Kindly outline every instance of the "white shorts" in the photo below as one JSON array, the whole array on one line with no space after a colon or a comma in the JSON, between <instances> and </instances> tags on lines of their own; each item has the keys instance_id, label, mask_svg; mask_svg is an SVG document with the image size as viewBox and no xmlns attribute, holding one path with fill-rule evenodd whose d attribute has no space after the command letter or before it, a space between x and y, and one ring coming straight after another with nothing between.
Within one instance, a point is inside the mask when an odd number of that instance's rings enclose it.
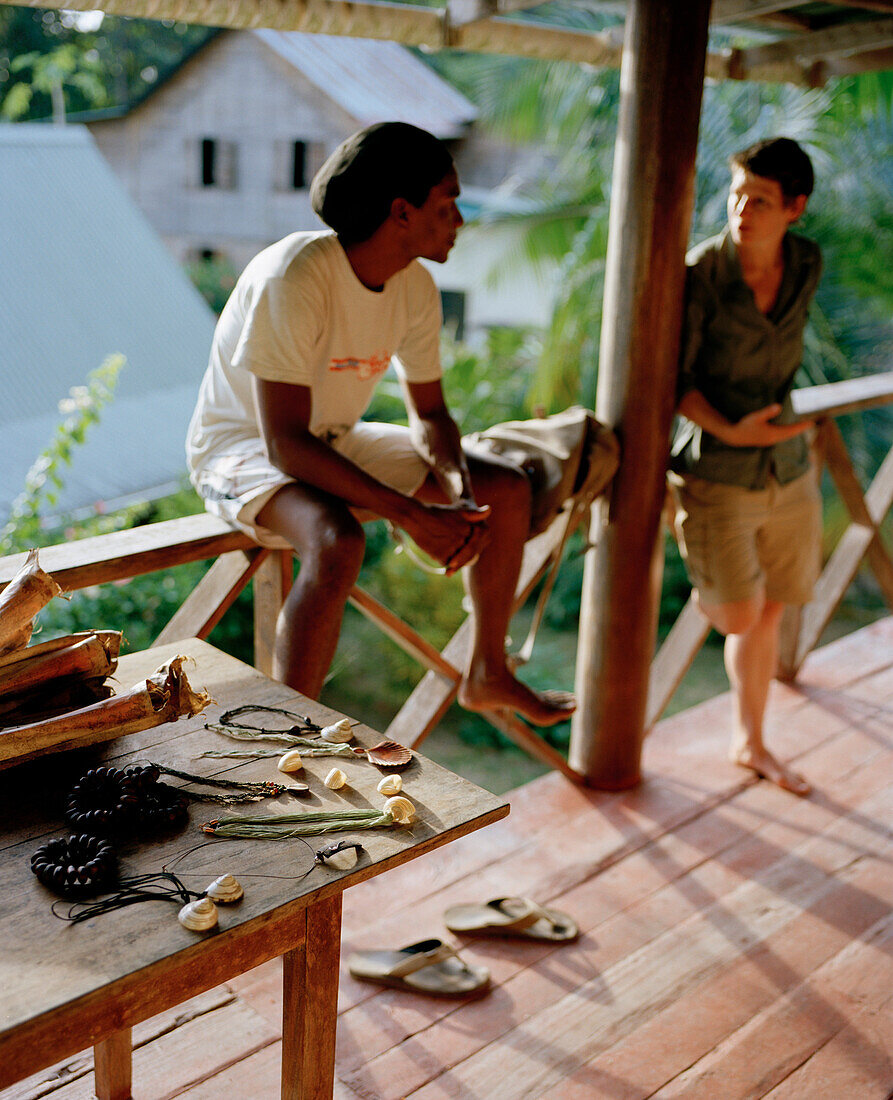
<instances>
[{"instance_id":1,"label":"white shorts","mask_svg":"<svg viewBox=\"0 0 893 1100\"><path fill-rule=\"evenodd\" d=\"M261 439L250 439L224 454L212 457L203 468L193 474L193 482L207 509L247 534L263 547L283 549L290 545L285 539L256 522L257 515L276 492L286 485L298 482L271 464ZM430 469L412 445L409 429L405 426L360 421L350 428L323 436L332 448L380 482L408 496L414 496L425 480Z\"/></svg>"}]
</instances>

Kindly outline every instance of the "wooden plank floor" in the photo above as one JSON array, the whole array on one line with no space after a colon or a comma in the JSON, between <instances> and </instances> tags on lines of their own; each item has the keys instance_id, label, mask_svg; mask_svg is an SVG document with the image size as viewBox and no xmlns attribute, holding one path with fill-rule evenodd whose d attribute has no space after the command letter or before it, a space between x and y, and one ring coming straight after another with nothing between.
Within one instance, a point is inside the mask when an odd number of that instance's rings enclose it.
<instances>
[{"instance_id":1,"label":"wooden plank floor","mask_svg":"<svg viewBox=\"0 0 893 1100\"><path fill-rule=\"evenodd\" d=\"M637 790L613 795L581 790L552 773L514 792L510 818L348 892L345 897L343 949L402 945L429 935L445 935L440 918L446 905L521 892L574 914L584 933L576 944L560 947L491 940L462 942L465 958L490 967L495 989L482 1000L462 1004L378 989L341 976L336 1099L637 1100L649 1097L715 1100L888 1100L893 1094L893 869L893 617L813 653L796 688L774 684L769 738L782 757L794 761L816 787L810 799L798 800L724 762L728 699L720 697L661 723L645 746L645 781ZM279 1095L279 968L270 963L135 1029L134 1100L272 1100ZM82 1100L92 1096L91 1055L87 1053L1 1093L0 1100Z\"/></svg>"}]
</instances>

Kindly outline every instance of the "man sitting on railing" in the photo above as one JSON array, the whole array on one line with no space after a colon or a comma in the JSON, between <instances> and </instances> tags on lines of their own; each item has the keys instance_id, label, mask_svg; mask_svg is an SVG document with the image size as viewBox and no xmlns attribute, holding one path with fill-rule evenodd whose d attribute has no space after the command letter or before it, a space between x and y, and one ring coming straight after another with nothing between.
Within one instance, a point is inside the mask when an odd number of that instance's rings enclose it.
<instances>
[{"instance_id":1,"label":"man sitting on railing","mask_svg":"<svg viewBox=\"0 0 893 1100\"><path fill-rule=\"evenodd\" d=\"M430 275L417 259L445 262L463 220L456 204L460 187L449 151L431 134L400 122L367 127L343 143L324 164L310 188L313 208L332 231L294 233L263 251L247 266L220 317L186 448L192 479L208 508L267 546L294 548L301 568L278 621L273 675L312 698L318 697L337 644L346 599L358 575L365 549L361 520L382 516L401 528L450 574L468 565L468 585L474 608L474 641L459 692L459 703L472 710L510 709L540 726L565 720L574 708L573 696L562 692L536 692L517 680L506 665L505 638L530 515L530 485L519 468L497 458L462 454L459 432L446 407L441 386L439 294ZM376 384L393 360L402 385L410 428L361 421Z\"/></svg>"},{"instance_id":2,"label":"man sitting on railing","mask_svg":"<svg viewBox=\"0 0 893 1100\"><path fill-rule=\"evenodd\" d=\"M674 443L671 477L677 504L676 523L679 542L702 611L725 639L725 660L736 707L731 759L801 796L810 790L806 781L775 758L763 744L763 721L770 685L778 663L780 627L785 603L807 604L820 568L821 522L820 498L804 432L811 422L790 423L790 391L800 362L807 311L822 270L818 245L788 230L801 217L814 184L810 159L794 141L782 138L761 142L732 157L727 231L695 248L690 255L678 409L683 418Z\"/></svg>"}]
</instances>

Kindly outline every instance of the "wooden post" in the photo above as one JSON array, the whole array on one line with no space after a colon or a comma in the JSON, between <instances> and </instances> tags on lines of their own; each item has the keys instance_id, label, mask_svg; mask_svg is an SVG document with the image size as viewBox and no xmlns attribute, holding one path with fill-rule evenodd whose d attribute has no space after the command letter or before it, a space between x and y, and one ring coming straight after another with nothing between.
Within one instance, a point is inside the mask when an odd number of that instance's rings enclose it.
<instances>
[{"instance_id":1,"label":"wooden post","mask_svg":"<svg viewBox=\"0 0 893 1100\"><path fill-rule=\"evenodd\" d=\"M272 550L267 552L254 577L254 666L268 677L272 675L277 617L291 586L293 569L293 556L290 550Z\"/></svg>"},{"instance_id":2,"label":"wooden post","mask_svg":"<svg viewBox=\"0 0 893 1100\"><path fill-rule=\"evenodd\" d=\"M623 450L609 505L593 511L597 548L589 553L585 569L576 677L579 703L572 730L570 764L594 786L617 790L639 781L650 663L655 643L661 569L658 544L669 431L673 414L684 279L684 258L693 200L696 145L706 55L709 0L670 5L663 0L631 0L627 12L621 72L621 100L615 154L596 410L599 419L617 430Z\"/></svg>"}]
</instances>

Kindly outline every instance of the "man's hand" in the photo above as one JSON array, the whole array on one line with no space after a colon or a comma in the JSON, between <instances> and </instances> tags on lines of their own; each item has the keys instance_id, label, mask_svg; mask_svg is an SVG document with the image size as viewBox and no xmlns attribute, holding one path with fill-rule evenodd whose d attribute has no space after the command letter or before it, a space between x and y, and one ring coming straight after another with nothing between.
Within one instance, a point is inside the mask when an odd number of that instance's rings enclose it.
<instances>
[{"instance_id":1,"label":"man's hand","mask_svg":"<svg viewBox=\"0 0 893 1100\"><path fill-rule=\"evenodd\" d=\"M479 507L475 504L463 501L456 504L420 504L418 511L403 523L403 527L417 545L434 559L441 562L449 576L475 561L489 538L489 533L486 522L490 514L489 506Z\"/></svg>"},{"instance_id":2,"label":"man's hand","mask_svg":"<svg viewBox=\"0 0 893 1100\"><path fill-rule=\"evenodd\" d=\"M781 412L781 405L776 403L747 415L735 424L731 424L721 433L716 433L725 442L733 446L749 447L754 446L763 447L775 445L799 435L813 426L813 421L806 420L795 424L783 425L768 423Z\"/></svg>"}]
</instances>

